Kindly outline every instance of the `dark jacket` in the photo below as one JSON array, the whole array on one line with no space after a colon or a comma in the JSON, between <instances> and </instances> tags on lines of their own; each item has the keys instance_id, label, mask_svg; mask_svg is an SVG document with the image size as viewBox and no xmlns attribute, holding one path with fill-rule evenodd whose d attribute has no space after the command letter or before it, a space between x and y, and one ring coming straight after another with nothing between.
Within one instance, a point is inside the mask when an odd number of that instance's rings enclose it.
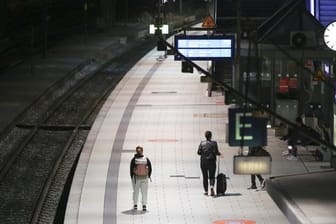
<instances>
[{"instance_id":1,"label":"dark jacket","mask_svg":"<svg viewBox=\"0 0 336 224\"><path fill-rule=\"evenodd\" d=\"M309 145L313 145L318 144L312 138L307 136L303 134L299 131L294 128L289 128L288 133L289 134L281 138L283 140L288 140L288 145L302 145L304 146ZM320 138L321 137L318 132L311 128L307 126L302 124L300 128L301 130L302 131L308 135L316 138Z\"/></svg>"},{"instance_id":2,"label":"dark jacket","mask_svg":"<svg viewBox=\"0 0 336 224\"><path fill-rule=\"evenodd\" d=\"M130 175L132 179L134 175L134 172L133 172L136 165L135 162L136 157L137 158L141 158L145 156L140 154L135 154L131 161L130 166ZM152 169L151 161L146 157L148 169L148 175L149 179L151 177Z\"/></svg>"},{"instance_id":3,"label":"dark jacket","mask_svg":"<svg viewBox=\"0 0 336 224\"><path fill-rule=\"evenodd\" d=\"M264 147L258 146L252 146L254 147L249 147L248 155L251 156L270 156L270 153L263 148Z\"/></svg>"},{"instance_id":4,"label":"dark jacket","mask_svg":"<svg viewBox=\"0 0 336 224\"><path fill-rule=\"evenodd\" d=\"M198 149L197 154L201 156L201 161L205 161L210 160L216 161L216 156L219 155L220 155L220 153L218 149L218 146L216 141L208 140L203 140L205 141L201 141L201 142Z\"/></svg>"}]
</instances>

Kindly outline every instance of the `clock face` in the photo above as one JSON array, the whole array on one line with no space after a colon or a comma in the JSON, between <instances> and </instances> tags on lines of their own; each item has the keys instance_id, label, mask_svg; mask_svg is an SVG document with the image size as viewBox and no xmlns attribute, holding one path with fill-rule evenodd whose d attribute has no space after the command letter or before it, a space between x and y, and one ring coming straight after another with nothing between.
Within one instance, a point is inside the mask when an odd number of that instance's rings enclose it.
<instances>
[{"instance_id":1,"label":"clock face","mask_svg":"<svg viewBox=\"0 0 336 224\"><path fill-rule=\"evenodd\" d=\"M332 50L336 51L336 21L332 22L325 28L323 39L324 37L324 41L328 48L330 48Z\"/></svg>"}]
</instances>

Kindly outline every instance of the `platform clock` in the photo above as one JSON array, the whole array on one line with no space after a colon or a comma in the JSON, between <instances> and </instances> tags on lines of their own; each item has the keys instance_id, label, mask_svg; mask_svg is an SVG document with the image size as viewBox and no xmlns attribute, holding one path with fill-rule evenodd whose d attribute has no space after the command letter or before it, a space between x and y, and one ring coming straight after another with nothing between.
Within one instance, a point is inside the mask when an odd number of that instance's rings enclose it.
<instances>
[{"instance_id":1,"label":"platform clock","mask_svg":"<svg viewBox=\"0 0 336 224\"><path fill-rule=\"evenodd\" d=\"M325 43L328 48L334 51L336 51L336 21L332 21L334 22L329 23L326 27L324 31L323 38Z\"/></svg>"}]
</instances>

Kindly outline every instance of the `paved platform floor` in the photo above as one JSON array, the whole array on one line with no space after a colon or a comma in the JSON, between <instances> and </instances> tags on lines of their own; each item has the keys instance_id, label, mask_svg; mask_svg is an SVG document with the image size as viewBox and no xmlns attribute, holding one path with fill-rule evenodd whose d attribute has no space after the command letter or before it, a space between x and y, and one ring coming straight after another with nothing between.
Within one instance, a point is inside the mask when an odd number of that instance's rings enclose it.
<instances>
[{"instance_id":1,"label":"paved platform floor","mask_svg":"<svg viewBox=\"0 0 336 224\"><path fill-rule=\"evenodd\" d=\"M290 222L265 190L247 190L250 183L250 175L233 175L233 156L237 154L238 148L229 146L225 141L228 106L224 105L224 97L219 93L214 93L212 97L207 96L207 85L200 82L200 75L196 70L193 74L181 73L181 65L170 56L166 59L162 58L162 54L154 49L133 67L110 96L99 115L83 150L74 180L67 210L65 223L108 223L129 224L134 223L183 224L227 223L223 220L229 220L233 223L283 224ZM228 176L228 188L225 196L215 198L203 195L199 158L196 153L199 142L204 139L204 130L212 130L214 140L218 141L220 150L225 156L220 162L220 170ZM272 173L264 177L313 173L326 170L328 162L317 162L304 150L298 151L302 155L298 161L289 161L280 154L287 148L287 144L276 137L273 129L269 129L267 149L273 157ZM153 166L153 173L149 188L148 212L133 211L131 180L129 176L129 164L137 145L143 145L146 155L151 159ZM206 63L200 63L204 68Z\"/></svg>"}]
</instances>

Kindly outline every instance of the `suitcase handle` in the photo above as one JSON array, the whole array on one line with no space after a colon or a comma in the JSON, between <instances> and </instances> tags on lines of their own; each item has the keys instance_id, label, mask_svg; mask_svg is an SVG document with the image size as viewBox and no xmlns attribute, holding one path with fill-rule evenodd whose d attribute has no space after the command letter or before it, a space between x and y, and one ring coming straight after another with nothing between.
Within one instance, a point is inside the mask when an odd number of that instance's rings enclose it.
<instances>
[{"instance_id":1,"label":"suitcase handle","mask_svg":"<svg viewBox=\"0 0 336 224\"><path fill-rule=\"evenodd\" d=\"M217 169L217 176L219 174L220 166L220 156L218 156L218 160Z\"/></svg>"}]
</instances>

